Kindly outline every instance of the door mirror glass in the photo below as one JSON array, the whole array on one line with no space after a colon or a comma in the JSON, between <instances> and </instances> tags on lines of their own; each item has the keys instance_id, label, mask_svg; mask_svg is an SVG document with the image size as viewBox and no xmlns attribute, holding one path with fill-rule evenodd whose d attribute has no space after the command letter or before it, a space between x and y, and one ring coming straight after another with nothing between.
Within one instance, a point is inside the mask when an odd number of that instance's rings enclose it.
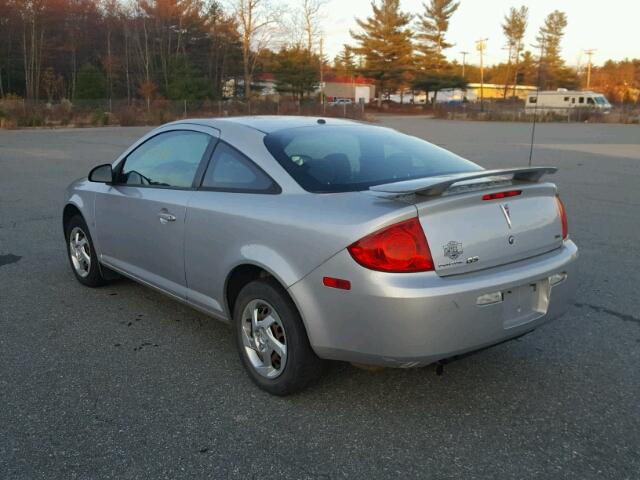
<instances>
[{"instance_id":1,"label":"door mirror glass","mask_svg":"<svg viewBox=\"0 0 640 480\"><path fill-rule=\"evenodd\" d=\"M113 172L111 164L103 164L105 165L100 165L92 169L89 174L88 180L92 182L103 183L113 183Z\"/></svg>"}]
</instances>

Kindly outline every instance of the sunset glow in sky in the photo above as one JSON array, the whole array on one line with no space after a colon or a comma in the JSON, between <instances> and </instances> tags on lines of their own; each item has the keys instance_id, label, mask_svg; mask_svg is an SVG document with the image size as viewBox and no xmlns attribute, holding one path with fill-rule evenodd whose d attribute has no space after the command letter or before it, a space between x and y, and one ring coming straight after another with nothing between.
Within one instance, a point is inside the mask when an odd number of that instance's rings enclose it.
<instances>
[{"instance_id":1,"label":"sunset glow in sky","mask_svg":"<svg viewBox=\"0 0 640 480\"><path fill-rule=\"evenodd\" d=\"M489 64L505 61L506 52L503 48L505 43L500 24L511 6L518 7L523 4L529 6L529 22L526 39L526 48L533 49L537 32L547 14L556 9L564 11L568 17L568 24L563 43L563 55L568 64L577 65L586 63L585 49L597 49L593 58L594 64L601 64L607 59L620 60L626 58L640 57L640 0L610 0L603 2L584 0L530 0L526 2L515 0L461 0L460 7L452 17L448 38L455 46L446 52L449 58L461 61L460 51L472 52L467 57L467 63L479 63L478 54L475 49L475 40L488 37L485 61ZM344 43L354 43L348 30L357 28L354 17L365 18L371 14L370 0L329 0L324 8L325 18L323 25L326 54L332 60ZM400 0L403 11L415 14L423 11L422 0Z\"/></svg>"}]
</instances>

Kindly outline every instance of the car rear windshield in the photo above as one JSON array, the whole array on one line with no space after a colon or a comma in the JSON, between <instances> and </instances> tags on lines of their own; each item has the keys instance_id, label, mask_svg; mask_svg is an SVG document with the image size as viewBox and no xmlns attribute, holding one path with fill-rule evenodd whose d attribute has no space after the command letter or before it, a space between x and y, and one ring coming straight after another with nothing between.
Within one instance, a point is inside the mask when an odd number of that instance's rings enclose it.
<instances>
[{"instance_id":1,"label":"car rear windshield","mask_svg":"<svg viewBox=\"0 0 640 480\"><path fill-rule=\"evenodd\" d=\"M268 134L264 141L268 150L276 159L305 190L316 193L356 191L367 190L370 186L424 177L481 170L479 166L431 143L386 128L370 126L319 126L285 129Z\"/></svg>"}]
</instances>

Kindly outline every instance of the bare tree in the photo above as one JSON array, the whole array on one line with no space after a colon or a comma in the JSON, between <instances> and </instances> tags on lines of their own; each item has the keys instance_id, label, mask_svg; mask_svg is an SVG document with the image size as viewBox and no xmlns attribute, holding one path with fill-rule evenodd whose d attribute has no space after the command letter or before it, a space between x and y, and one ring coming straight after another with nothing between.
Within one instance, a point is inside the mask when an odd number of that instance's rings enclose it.
<instances>
[{"instance_id":1,"label":"bare tree","mask_svg":"<svg viewBox=\"0 0 640 480\"><path fill-rule=\"evenodd\" d=\"M121 9L120 14L120 22L122 27L123 49L123 57L125 73L125 80L127 100L127 105L131 105L131 99L132 95L131 86L130 57L130 49L129 45L131 36L131 31L130 18L133 17L133 9L129 6L128 6Z\"/></svg>"},{"instance_id":2,"label":"bare tree","mask_svg":"<svg viewBox=\"0 0 640 480\"><path fill-rule=\"evenodd\" d=\"M260 53L266 46L275 32L278 22L279 9L272 4L269 0L234 0L234 7L241 37L245 98L249 99L251 92L251 85L253 76L253 72Z\"/></svg>"},{"instance_id":3,"label":"bare tree","mask_svg":"<svg viewBox=\"0 0 640 480\"><path fill-rule=\"evenodd\" d=\"M13 0L9 0L4 2L0 2L0 44L3 51L3 57L0 61L0 99L5 97L4 82L2 70L4 66L6 73L7 90L10 90L10 75L11 55L13 44L14 29L16 28L16 19L15 6Z\"/></svg>"},{"instance_id":4,"label":"bare tree","mask_svg":"<svg viewBox=\"0 0 640 480\"><path fill-rule=\"evenodd\" d=\"M118 22L121 14L120 9L120 5L117 0L101 0L102 15L106 31L106 54L103 56L102 61L103 67L107 75L107 83L109 100L113 97L113 89L115 62L115 57L113 53L113 41L114 31L117 27Z\"/></svg>"},{"instance_id":5,"label":"bare tree","mask_svg":"<svg viewBox=\"0 0 640 480\"><path fill-rule=\"evenodd\" d=\"M27 98L37 100L40 88L40 74L42 58L42 50L44 39L43 17L45 9L45 3L41 0L20 0L15 3L22 20L23 32L22 44L25 82L25 93Z\"/></svg>"},{"instance_id":6,"label":"bare tree","mask_svg":"<svg viewBox=\"0 0 640 480\"><path fill-rule=\"evenodd\" d=\"M235 59L237 58L239 38L235 19L224 10L221 4L214 0L209 5L206 15L205 27L210 40L209 53L207 60L207 69L209 81L213 84L214 94L216 96L222 97L224 93L224 85L228 75L228 70L230 66L233 74L237 73L233 67Z\"/></svg>"},{"instance_id":7,"label":"bare tree","mask_svg":"<svg viewBox=\"0 0 640 480\"><path fill-rule=\"evenodd\" d=\"M306 47L308 52L312 52L314 45L316 39L320 33L320 27L319 25L322 18L322 9L326 2L325 0L302 0L302 12L303 26L306 39Z\"/></svg>"}]
</instances>

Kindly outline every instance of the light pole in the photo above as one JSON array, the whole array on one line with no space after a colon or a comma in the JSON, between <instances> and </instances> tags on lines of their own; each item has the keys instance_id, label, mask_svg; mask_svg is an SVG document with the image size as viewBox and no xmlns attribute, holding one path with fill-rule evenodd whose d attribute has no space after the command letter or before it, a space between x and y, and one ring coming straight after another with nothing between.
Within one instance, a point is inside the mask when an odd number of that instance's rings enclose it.
<instances>
[{"instance_id":1,"label":"light pole","mask_svg":"<svg viewBox=\"0 0 640 480\"><path fill-rule=\"evenodd\" d=\"M481 112L485 111L484 110L484 52L488 38L483 38L485 39L480 39L476 41L476 48L480 54L480 62L481 84L480 88L481 104Z\"/></svg>"},{"instance_id":2,"label":"light pole","mask_svg":"<svg viewBox=\"0 0 640 480\"><path fill-rule=\"evenodd\" d=\"M590 87L591 76L592 62L592 57L595 52L595 49L587 49L589 50L585 50L585 54L588 56L587 75L587 83L586 88L589 89Z\"/></svg>"},{"instance_id":3,"label":"light pole","mask_svg":"<svg viewBox=\"0 0 640 480\"><path fill-rule=\"evenodd\" d=\"M321 98L321 102L323 114L325 113L324 83L323 66L323 36L321 36L320 39L320 60L320 80Z\"/></svg>"},{"instance_id":4,"label":"light pole","mask_svg":"<svg viewBox=\"0 0 640 480\"><path fill-rule=\"evenodd\" d=\"M466 56L470 53L466 51L461 51L460 53L462 56L462 77L465 78L465 72L466 60Z\"/></svg>"}]
</instances>

